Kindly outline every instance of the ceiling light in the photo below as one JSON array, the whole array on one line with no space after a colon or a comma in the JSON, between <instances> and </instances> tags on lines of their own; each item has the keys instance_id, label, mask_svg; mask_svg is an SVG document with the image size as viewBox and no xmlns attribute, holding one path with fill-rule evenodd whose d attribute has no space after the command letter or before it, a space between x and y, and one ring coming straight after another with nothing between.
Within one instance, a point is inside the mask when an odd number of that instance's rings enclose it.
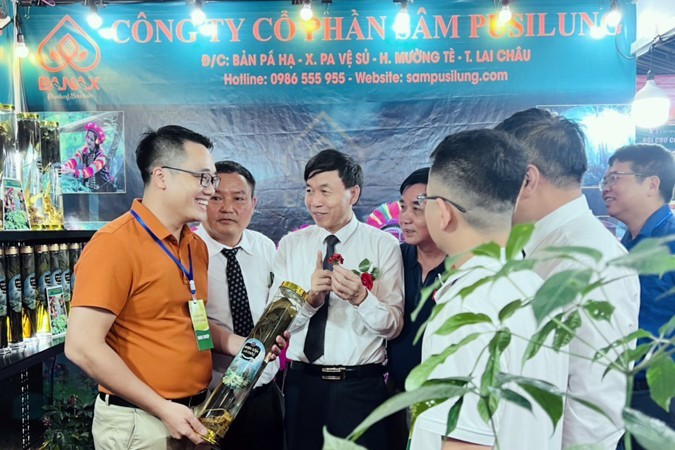
<instances>
[{"instance_id":1,"label":"ceiling light","mask_svg":"<svg viewBox=\"0 0 675 450\"><path fill-rule=\"evenodd\" d=\"M656 128L664 124L669 120L671 103L667 93L656 84L655 78L650 68L647 74L647 80L644 87L636 93L632 106L632 114L634 122L638 127L647 128Z\"/></svg>"}]
</instances>

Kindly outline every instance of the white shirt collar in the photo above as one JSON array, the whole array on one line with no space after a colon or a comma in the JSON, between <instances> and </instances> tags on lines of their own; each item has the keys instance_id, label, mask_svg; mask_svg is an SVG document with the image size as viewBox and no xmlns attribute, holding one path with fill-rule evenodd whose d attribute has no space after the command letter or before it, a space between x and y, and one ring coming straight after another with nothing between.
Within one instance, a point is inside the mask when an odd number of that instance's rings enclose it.
<instances>
[{"instance_id":1,"label":"white shirt collar","mask_svg":"<svg viewBox=\"0 0 675 450\"><path fill-rule=\"evenodd\" d=\"M348 223L335 233L332 233L325 229L319 227L320 232L319 236L322 242L324 242L327 236L333 234L338 238L341 243L345 243L354 233L359 225L359 222L356 218L355 214L352 213L352 217Z\"/></svg>"},{"instance_id":2,"label":"white shirt collar","mask_svg":"<svg viewBox=\"0 0 675 450\"><path fill-rule=\"evenodd\" d=\"M230 247L219 242L212 238L201 223L195 232L206 244L208 249L209 257L211 257L222 252L223 249L230 249L234 247ZM239 247L245 252L249 254L253 254L251 241L248 237L248 230L244 230L241 240L235 247Z\"/></svg>"},{"instance_id":3,"label":"white shirt collar","mask_svg":"<svg viewBox=\"0 0 675 450\"><path fill-rule=\"evenodd\" d=\"M582 194L577 198L556 209L535 223L535 228L531 237L524 249L527 255L531 255L538 247L544 239L556 230L564 226L569 222L589 212L590 210L586 197Z\"/></svg>"}]
</instances>

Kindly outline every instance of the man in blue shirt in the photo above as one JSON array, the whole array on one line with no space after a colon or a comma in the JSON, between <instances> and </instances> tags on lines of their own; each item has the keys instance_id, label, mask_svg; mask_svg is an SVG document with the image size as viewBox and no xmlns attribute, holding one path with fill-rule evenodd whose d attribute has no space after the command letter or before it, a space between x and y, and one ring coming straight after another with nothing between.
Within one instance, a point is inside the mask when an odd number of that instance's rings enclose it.
<instances>
[{"instance_id":1,"label":"man in blue shirt","mask_svg":"<svg viewBox=\"0 0 675 450\"><path fill-rule=\"evenodd\" d=\"M435 303L431 297L426 301L416 320L412 321L411 314L419 305L422 289L433 284L445 270L445 253L436 246L429 233L424 215L424 208L419 204L418 195L425 194L430 169L427 167L416 170L407 177L400 186L400 206L399 223L405 242L400 245L404 268L404 287L405 291L404 316L404 324L400 335L393 340L389 341L387 346L388 354L389 388L396 393L404 391L405 380L412 369L421 363L421 339L413 346L413 342L421 325L428 319ZM407 445L409 430L406 410L391 416L388 423L390 435L390 450L404 450Z\"/></svg>"},{"instance_id":2,"label":"man in blue shirt","mask_svg":"<svg viewBox=\"0 0 675 450\"><path fill-rule=\"evenodd\" d=\"M629 251L642 240L646 238L667 236L675 234L675 217L669 207L675 181L675 162L671 153L660 145L637 144L625 146L616 151L609 161L610 166L600 185L609 215L623 222L628 229L621 242ZM657 336L659 327L669 321L675 311L675 295L663 295L675 286L675 272L668 272L661 277L654 275L640 275L641 293L641 302L639 316L639 327ZM644 372L640 372L635 378L632 407L667 423L671 428L675 428L675 401L671 401L670 412L666 412L651 400ZM675 254L675 242L670 242L670 252ZM633 448L643 448L634 444Z\"/></svg>"}]
</instances>

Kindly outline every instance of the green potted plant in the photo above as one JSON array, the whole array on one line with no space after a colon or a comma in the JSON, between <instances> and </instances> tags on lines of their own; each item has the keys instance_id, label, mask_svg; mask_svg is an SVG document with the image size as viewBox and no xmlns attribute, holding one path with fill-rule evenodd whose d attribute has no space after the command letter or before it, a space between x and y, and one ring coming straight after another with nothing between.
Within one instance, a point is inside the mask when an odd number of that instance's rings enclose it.
<instances>
[{"instance_id":1,"label":"green potted plant","mask_svg":"<svg viewBox=\"0 0 675 450\"><path fill-rule=\"evenodd\" d=\"M450 317L442 326L446 334L477 321L491 321L495 332L485 350L488 355L488 367L493 368L490 375L475 379L460 378L428 379L434 368L468 342L466 338L450 346L441 354L425 360L411 372L406 381L406 391L389 399L374 411L345 440L334 437L324 430L326 450L352 450L364 449L353 442L373 424L397 411L412 407L413 421L423 411L447 399L457 398L448 415L447 433L452 431L461 412L463 397L470 391L480 396L479 411L486 422L491 423L492 414L500 402L511 402L530 410L536 402L549 417L555 427L563 415L564 399L568 394L545 382L499 371L499 357L512 340L511 331L502 323L518 311L529 307L539 323L538 331L530 338L524 360L531 358L544 346L563 352L583 320L609 321L614 309L609 302L594 301L588 294L610 281L601 276L605 266L618 266L631 268L641 274L661 274L675 270L675 259L665 244L673 238L644 240L627 255L604 262L599 251L584 247L550 248L547 258L571 258L585 265L583 269L563 271L547 279L533 297L525 297L509 304L500 311L498 322L482 314L464 313ZM594 360L606 366L606 372L613 370L623 373L627 379L627 405L632 397L633 375L645 369L652 399L666 410L675 393L675 363L671 357L675 352L675 316L660 328L658 337L641 329L595 350ZM652 450L675 448L675 432L659 421L625 406L623 412L626 434L626 449L631 450L630 435L634 436L643 447ZM519 259L519 254L533 231L533 225L520 225L512 230L506 249L507 262L500 271L480 279L459 293L462 298L482 285L524 270L531 270L536 261ZM456 269L452 269L455 258L447 258L445 278L422 292L422 301L412 319L431 295ZM502 251L496 243L488 243L472 249L473 254L499 259ZM599 414L606 415L600 408L580 398L575 398ZM435 317L445 304L436 305L430 317ZM515 384L521 389L522 396L508 387ZM595 448L590 446L576 446L575 450ZM424 333L426 323L420 329L417 339Z\"/></svg>"}]
</instances>

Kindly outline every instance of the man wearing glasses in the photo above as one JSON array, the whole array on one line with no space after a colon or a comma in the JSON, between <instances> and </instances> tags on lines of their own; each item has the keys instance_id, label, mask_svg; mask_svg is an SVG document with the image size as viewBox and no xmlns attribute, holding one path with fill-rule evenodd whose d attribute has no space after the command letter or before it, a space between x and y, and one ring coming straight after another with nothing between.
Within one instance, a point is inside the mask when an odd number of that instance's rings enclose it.
<instances>
[{"instance_id":1,"label":"man wearing glasses","mask_svg":"<svg viewBox=\"0 0 675 450\"><path fill-rule=\"evenodd\" d=\"M527 171L513 219L514 223L535 223L535 229L524 250L527 258L536 260L534 269L544 280L565 270L583 269L595 262L570 259L552 258L545 252L548 247L583 246L598 249L607 260L624 255L625 251L613 236L592 213L581 189L582 178L587 169L585 137L579 126L563 117L542 109L533 108L516 113L495 127L512 135L524 144L528 161ZM589 299L610 302L615 308L611 321L595 321L585 315L575 337L569 344L570 359L567 380L567 391L575 396L591 402L602 409L613 421L585 407L572 397L566 399L563 421L563 448L583 444L596 444L607 450L614 449L623 432L622 411L625 403L626 379L621 373L614 371L604 374L605 365L593 362L595 351L636 329L639 301L637 276L614 266L603 273L604 279L616 280L591 293Z\"/></svg>"},{"instance_id":2,"label":"man wearing glasses","mask_svg":"<svg viewBox=\"0 0 675 450\"><path fill-rule=\"evenodd\" d=\"M433 240L442 251L455 258L456 271L452 271L436 293L436 302L443 307L429 322L425 331L422 346L422 361L441 354L453 345L465 339L467 343L437 366L430 375L430 380L469 376L476 384L488 373L486 349L494 335L495 325L485 322L465 325L449 334L441 329L450 318L462 313L484 314L496 324L501 310L513 301L533 296L541 284L541 278L531 271L518 271L506 278L476 285L481 280L500 271L506 259L472 254L472 248L492 242L504 248L511 229L511 219L526 170L526 159L521 145L505 133L492 130L473 130L447 136L432 153L433 161L425 194L417 197L424 208L426 223ZM455 429L448 434L447 429L451 408L458 398L452 398L421 413L415 422L410 450L490 449L552 450L561 448L561 431L554 428L544 412L536 406L530 411L509 402L501 402L490 423L486 423L479 412L479 396L471 392L464 395ZM528 341L514 338L501 357L501 371L547 381L561 389L566 383L567 356L544 347L534 358L522 364ZM530 310L522 310L504 321L515 336L532 336L538 327ZM461 294L474 286L474 290L463 299Z\"/></svg>"},{"instance_id":3,"label":"man wearing glasses","mask_svg":"<svg viewBox=\"0 0 675 450\"><path fill-rule=\"evenodd\" d=\"M134 200L131 210L98 231L85 248L75 270L77 276L65 346L66 356L99 382L99 395L96 400L92 431L96 449L142 448L147 449L182 448L183 443L201 443L200 434L207 432L191 409L204 401L211 376L211 351L195 331L201 323L199 312L207 298L208 251L204 242L191 232L187 224L206 219L208 202L219 182L210 152L212 144L208 138L180 126L166 126L145 134L136 148L136 159L144 185L143 199ZM180 443L172 439L188 438Z\"/></svg>"},{"instance_id":4,"label":"man wearing glasses","mask_svg":"<svg viewBox=\"0 0 675 450\"><path fill-rule=\"evenodd\" d=\"M621 242L629 251L645 238L669 236L675 234L675 218L669 207L675 181L675 164L671 153L660 145L635 144L622 147L609 158L609 168L600 185L609 215L623 222L628 228ZM661 277L654 275L640 275L640 294L639 327L659 336L659 328L671 319L675 310L675 296L670 291L675 285L675 272L668 272ZM651 400L644 370L635 376L632 407L652 417L659 419L675 429L675 401L671 401L669 413ZM669 242L671 253L675 253L675 242ZM634 440L633 448L642 449Z\"/></svg>"}]
</instances>

